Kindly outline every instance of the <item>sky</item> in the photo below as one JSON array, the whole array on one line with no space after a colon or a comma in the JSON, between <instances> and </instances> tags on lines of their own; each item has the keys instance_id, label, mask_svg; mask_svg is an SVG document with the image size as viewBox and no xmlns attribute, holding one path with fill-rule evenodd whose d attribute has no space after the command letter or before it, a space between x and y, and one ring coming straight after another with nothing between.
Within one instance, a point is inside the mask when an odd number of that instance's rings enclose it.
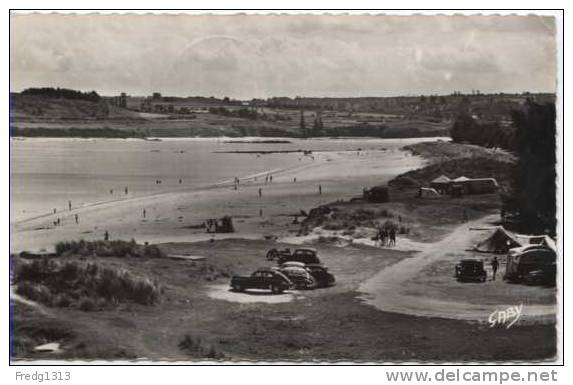
<instances>
[{"instance_id":1,"label":"sky","mask_svg":"<svg viewBox=\"0 0 573 385\"><path fill-rule=\"evenodd\" d=\"M556 92L556 62L555 23L552 17L528 16L426 16L226 15L104 15L12 14L10 22L10 41L11 91L16 92L29 87L63 87L87 91L94 90L103 95L114 95L124 91L131 95L148 95L154 92L175 96L210 96L243 99L289 96L341 97L448 94L454 91L508 92Z\"/></svg>"}]
</instances>

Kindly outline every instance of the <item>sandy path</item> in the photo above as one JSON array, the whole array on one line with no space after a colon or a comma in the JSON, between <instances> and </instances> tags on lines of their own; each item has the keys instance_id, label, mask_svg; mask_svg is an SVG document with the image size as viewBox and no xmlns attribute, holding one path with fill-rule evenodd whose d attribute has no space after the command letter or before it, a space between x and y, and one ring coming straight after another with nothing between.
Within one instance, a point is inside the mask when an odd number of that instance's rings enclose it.
<instances>
[{"instance_id":1,"label":"sandy path","mask_svg":"<svg viewBox=\"0 0 573 385\"><path fill-rule=\"evenodd\" d=\"M444 258L445 252L451 253L460 252L468 248L471 243L471 237L470 228L482 226L490 217L486 217L462 224L440 241L428 244L412 258L406 259L381 271L375 276L362 284L359 289L363 294L361 298L366 303L384 311L420 316L459 319L472 321L487 322L489 315L495 310L500 310L520 304L516 303L492 305L474 304L447 300L420 295L409 295L406 283L416 277L425 267ZM556 305L525 305L523 311L520 322L549 322L554 321L557 309Z\"/></svg>"}]
</instances>

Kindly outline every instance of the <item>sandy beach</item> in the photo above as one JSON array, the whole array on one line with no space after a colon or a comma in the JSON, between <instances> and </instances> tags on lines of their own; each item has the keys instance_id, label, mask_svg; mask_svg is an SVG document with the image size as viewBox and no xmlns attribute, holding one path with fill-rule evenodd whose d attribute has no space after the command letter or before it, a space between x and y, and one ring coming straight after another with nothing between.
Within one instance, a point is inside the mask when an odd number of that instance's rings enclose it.
<instances>
[{"instance_id":1,"label":"sandy beach","mask_svg":"<svg viewBox=\"0 0 573 385\"><path fill-rule=\"evenodd\" d=\"M313 151L312 155L290 154L290 161L282 158L285 154L272 154L256 157L252 154L223 154L237 161L253 163L252 172L244 169L237 177L241 180L236 190L232 174L211 183L204 182L190 185L187 176L184 185L173 183L155 190L133 189L125 196L122 190L111 197L84 202L79 207L61 208L54 214L48 207L29 215L12 215L10 252L49 250L60 240L103 239L106 230L112 239L134 239L139 242L159 243L181 241L188 242L228 236L255 239L296 235L297 225L290 226L297 214L322 204L361 195L363 188L384 183L396 175L421 166L425 161L400 150L401 146L423 140L419 139L401 140L369 140L343 142L347 148L362 149L357 151L346 150L337 143L331 146L327 140L315 141L320 143L306 143L307 147L322 147L323 151ZM231 234L207 234L204 229L193 228L207 219L232 215L236 232ZM13 205L18 205L18 196L12 195ZM272 182L264 180L267 175L272 175ZM53 225L60 218L60 225ZM75 205L76 199L69 198ZM79 223L74 222L77 214ZM147 150L142 156L149 156Z\"/></svg>"}]
</instances>

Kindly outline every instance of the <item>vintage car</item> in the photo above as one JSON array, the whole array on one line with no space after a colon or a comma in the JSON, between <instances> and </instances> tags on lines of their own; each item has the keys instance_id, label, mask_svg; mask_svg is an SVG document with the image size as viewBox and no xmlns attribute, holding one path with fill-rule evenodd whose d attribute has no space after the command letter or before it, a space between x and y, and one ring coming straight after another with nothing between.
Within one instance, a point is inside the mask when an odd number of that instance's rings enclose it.
<instances>
[{"instance_id":1,"label":"vintage car","mask_svg":"<svg viewBox=\"0 0 573 385\"><path fill-rule=\"evenodd\" d=\"M329 273L327 268L322 265L318 264L306 264L306 268L316 281L317 283L317 287L326 287L334 285L335 281L335 276Z\"/></svg>"},{"instance_id":2,"label":"vintage car","mask_svg":"<svg viewBox=\"0 0 573 385\"><path fill-rule=\"evenodd\" d=\"M279 271L283 274L288 277L297 289L313 289L317 286L317 282L314 278L306 268L304 263L298 262L291 261L287 262L279 266Z\"/></svg>"},{"instance_id":3,"label":"vintage car","mask_svg":"<svg viewBox=\"0 0 573 385\"><path fill-rule=\"evenodd\" d=\"M279 294L286 290L293 288L294 286L293 282L285 275L276 269L270 268L260 268L251 274L251 276L233 276L230 285L234 291L241 292L247 289L269 289L274 294Z\"/></svg>"},{"instance_id":4,"label":"vintage car","mask_svg":"<svg viewBox=\"0 0 573 385\"><path fill-rule=\"evenodd\" d=\"M484 268L484 264L482 260L472 259L464 259L459 262L455 267L455 273L456 279L460 282L474 281L475 282L486 282L487 274Z\"/></svg>"},{"instance_id":5,"label":"vintage car","mask_svg":"<svg viewBox=\"0 0 573 385\"><path fill-rule=\"evenodd\" d=\"M273 248L267 252L266 257L269 261L275 260L282 256L288 256L292 255L291 249L290 248L280 249Z\"/></svg>"},{"instance_id":6,"label":"vintage car","mask_svg":"<svg viewBox=\"0 0 573 385\"><path fill-rule=\"evenodd\" d=\"M310 248L300 248L295 250L292 254L287 254L285 253L278 256L277 261L279 265L283 264L290 261L297 262L301 262L305 264L320 264L320 261L317 255L317 250Z\"/></svg>"}]
</instances>

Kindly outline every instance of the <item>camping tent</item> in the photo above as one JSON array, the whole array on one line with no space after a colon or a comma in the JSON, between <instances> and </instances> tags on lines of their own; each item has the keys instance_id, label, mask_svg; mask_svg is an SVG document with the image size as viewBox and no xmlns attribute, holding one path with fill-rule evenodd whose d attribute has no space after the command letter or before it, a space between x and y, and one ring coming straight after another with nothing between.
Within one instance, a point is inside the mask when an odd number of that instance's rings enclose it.
<instances>
[{"instance_id":1,"label":"camping tent","mask_svg":"<svg viewBox=\"0 0 573 385\"><path fill-rule=\"evenodd\" d=\"M555 240L550 237L546 235L540 235L536 236L515 234L517 235L515 236L520 243L526 246L529 245L534 245L543 246L551 249L557 253L557 248ZM542 247L537 247L540 248Z\"/></svg>"},{"instance_id":2,"label":"camping tent","mask_svg":"<svg viewBox=\"0 0 573 385\"><path fill-rule=\"evenodd\" d=\"M448 190L450 183L452 182L451 179L444 175L440 175L440 176L436 178L430 182L430 187L435 189L441 193L446 193Z\"/></svg>"},{"instance_id":3,"label":"camping tent","mask_svg":"<svg viewBox=\"0 0 573 385\"><path fill-rule=\"evenodd\" d=\"M474 249L475 251L491 253L497 253L502 254L507 253L509 249L521 246L521 245L517 240L501 227L498 227L492 235L475 245Z\"/></svg>"},{"instance_id":4,"label":"camping tent","mask_svg":"<svg viewBox=\"0 0 573 385\"><path fill-rule=\"evenodd\" d=\"M441 197L441 196L436 189L432 188L427 188L421 187L419 190L419 197L424 198L437 198Z\"/></svg>"}]
</instances>

